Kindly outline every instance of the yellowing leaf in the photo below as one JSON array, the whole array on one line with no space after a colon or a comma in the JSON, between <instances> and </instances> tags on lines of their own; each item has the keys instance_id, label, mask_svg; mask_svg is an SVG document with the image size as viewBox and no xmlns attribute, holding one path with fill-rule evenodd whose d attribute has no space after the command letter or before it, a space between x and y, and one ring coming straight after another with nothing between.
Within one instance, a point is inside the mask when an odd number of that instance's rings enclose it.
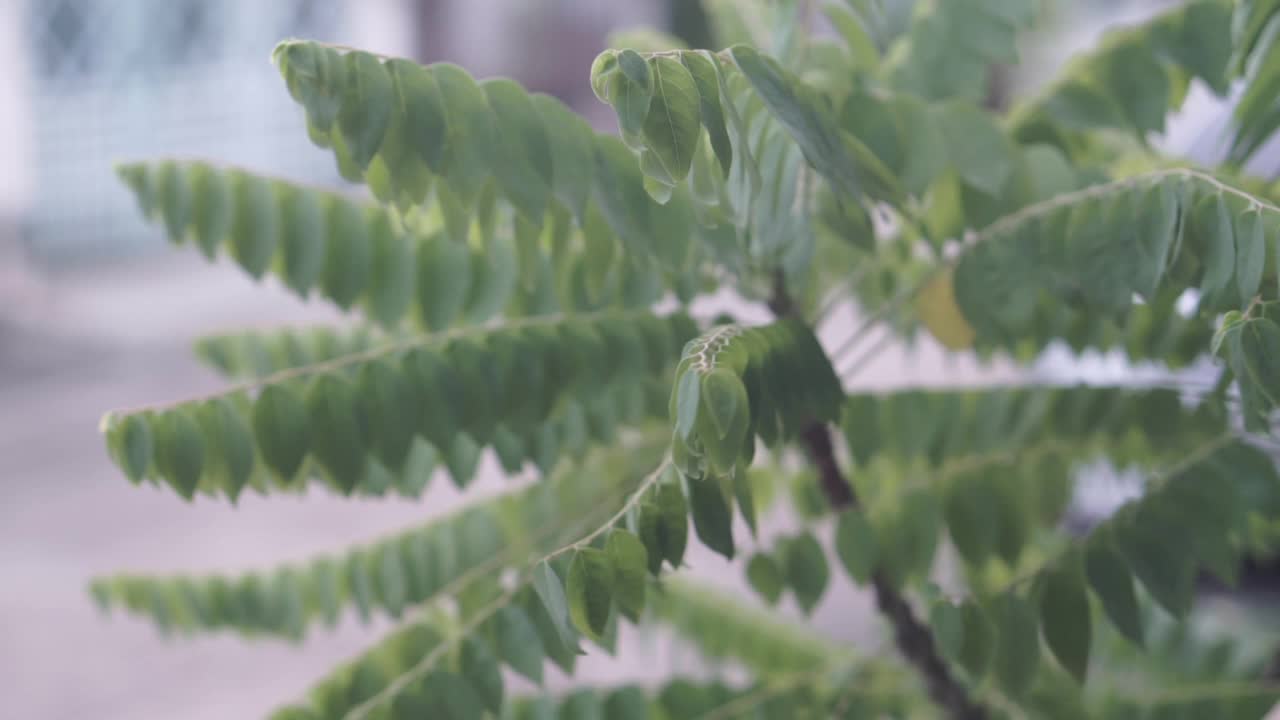
<instances>
[{"instance_id":1,"label":"yellowing leaf","mask_svg":"<svg viewBox=\"0 0 1280 720\"><path fill-rule=\"evenodd\" d=\"M951 350L962 350L972 346L975 338L975 332L962 313L956 301L953 280L954 270L949 267L945 270L938 273L920 290L916 297L916 310L923 324L936 339L945 347Z\"/></svg>"}]
</instances>

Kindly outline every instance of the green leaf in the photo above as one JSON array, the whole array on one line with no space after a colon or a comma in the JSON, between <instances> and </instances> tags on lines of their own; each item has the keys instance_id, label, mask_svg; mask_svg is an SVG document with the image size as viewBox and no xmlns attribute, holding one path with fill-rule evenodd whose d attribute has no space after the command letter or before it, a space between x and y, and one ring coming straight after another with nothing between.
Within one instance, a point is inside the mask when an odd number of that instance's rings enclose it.
<instances>
[{"instance_id":1,"label":"green leaf","mask_svg":"<svg viewBox=\"0 0 1280 720\"><path fill-rule=\"evenodd\" d=\"M964 613L960 606L955 605L945 599L939 599L931 603L929 615L929 626L939 650L943 657L954 661L959 659L964 641Z\"/></svg>"},{"instance_id":2,"label":"green leaf","mask_svg":"<svg viewBox=\"0 0 1280 720\"><path fill-rule=\"evenodd\" d=\"M467 208L495 167L500 140L493 113L486 100L484 91L465 70L451 63L434 63L429 68L440 91L441 102L446 112L448 131L447 151L450 188Z\"/></svg>"},{"instance_id":3,"label":"green leaf","mask_svg":"<svg viewBox=\"0 0 1280 720\"><path fill-rule=\"evenodd\" d=\"M700 372L692 370L686 370L680 377L675 387L674 417L675 431L683 439L688 440L695 428L700 402L700 395L702 387Z\"/></svg>"},{"instance_id":4,"label":"green leaf","mask_svg":"<svg viewBox=\"0 0 1280 720\"><path fill-rule=\"evenodd\" d=\"M500 658L518 673L535 683L542 683L544 650L536 628L528 616L522 610L508 605L499 611L495 619L495 640ZM565 645L570 648L575 646Z\"/></svg>"},{"instance_id":5,"label":"green leaf","mask_svg":"<svg viewBox=\"0 0 1280 720\"><path fill-rule=\"evenodd\" d=\"M656 577L662 560L666 560L674 570L680 567L687 544L689 511L684 494L676 480L660 483L651 501L644 503L640 520L640 536L648 551L649 569Z\"/></svg>"},{"instance_id":6,"label":"green leaf","mask_svg":"<svg viewBox=\"0 0 1280 720\"><path fill-rule=\"evenodd\" d=\"M825 591L829 578L829 573L825 556L821 547L812 534L806 532L788 540L784 545L785 558L783 564L788 586L792 589L802 610L806 615L811 614Z\"/></svg>"},{"instance_id":7,"label":"green leaf","mask_svg":"<svg viewBox=\"0 0 1280 720\"><path fill-rule=\"evenodd\" d=\"M412 717L427 717L443 720L482 720L484 713L484 703L463 679L447 671L434 671L421 682L422 697L427 698L427 712L396 713L397 716Z\"/></svg>"},{"instance_id":8,"label":"green leaf","mask_svg":"<svg viewBox=\"0 0 1280 720\"><path fill-rule=\"evenodd\" d=\"M280 221L280 239L283 278L286 284L304 299L320 277L324 267L327 229L319 194L305 191L282 182L275 182L274 186ZM193 174L202 171L211 179L216 178L221 182L221 174L210 172L205 166L197 165L192 168Z\"/></svg>"},{"instance_id":9,"label":"green leaf","mask_svg":"<svg viewBox=\"0 0 1280 720\"><path fill-rule=\"evenodd\" d=\"M148 423L139 414L130 414L122 417L108 416L104 421L109 447L114 458L131 482L137 484L148 474L153 454L153 437Z\"/></svg>"},{"instance_id":10,"label":"green leaf","mask_svg":"<svg viewBox=\"0 0 1280 720\"><path fill-rule=\"evenodd\" d=\"M612 73L608 78L606 87L607 101L614 107L618 117L619 127L624 135L640 135L643 129L653 97L653 82L649 66L641 56L633 50L624 49L617 54L617 65L621 72Z\"/></svg>"},{"instance_id":11,"label":"green leaf","mask_svg":"<svg viewBox=\"0 0 1280 720\"><path fill-rule=\"evenodd\" d=\"M634 686L629 686L615 689L605 700L603 716L609 720L650 720L649 704L642 689Z\"/></svg>"},{"instance_id":12,"label":"green leaf","mask_svg":"<svg viewBox=\"0 0 1280 720\"><path fill-rule=\"evenodd\" d=\"M741 416L748 412L748 401L746 389L741 380L731 371L718 368L702 377L700 390L698 396L721 439L727 438ZM678 400L678 406L682 412L684 408Z\"/></svg>"},{"instance_id":13,"label":"green leaf","mask_svg":"<svg viewBox=\"0 0 1280 720\"><path fill-rule=\"evenodd\" d=\"M515 82L505 79L484 80L481 84L494 116L500 144L505 159L495 176L505 195L524 217L539 224L545 215L553 182L552 146L539 114L527 93Z\"/></svg>"},{"instance_id":14,"label":"green leaf","mask_svg":"<svg viewBox=\"0 0 1280 720\"><path fill-rule=\"evenodd\" d=\"M320 280L322 291L342 309L349 309L368 286L372 254L367 232L364 209L344 199L330 196L328 200L327 217L328 235L324 254L325 258Z\"/></svg>"},{"instance_id":15,"label":"green leaf","mask_svg":"<svg viewBox=\"0 0 1280 720\"><path fill-rule=\"evenodd\" d=\"M364 456L366 451L363 416L358 396L350 382L336 375L323 375L314 382L308 392L306 403L310 424L311 452L331 476L337 487L343 494L351 494L360 482L365 468Z\"/></svg>"},{"instance_id":16,"label":"green leaf","mask_svg":"<svg viewBox=\"0 0 1280 720\"><path fill-rule=\"evenodd\" d=\"M896 200L900 192L893 177L864 145L839 130L832 113L822 105L822 100L816 91L792 76L771 58L766 58L746 45L736 45L729 49L733 59L769 110L790 133L811 165L832 183L841 194L855 198L865 193L881 199Z\"/></svg>"},{"instance_id":17,"label":"green leaf","mask_svg":"<svg viewBox=\"0 0 1280 720\"><path fill-rule=\"evenodd\" d=\"M585 548L577 552L571 561L566 584L566 592L570 617L579 631L591 638L598 639L605 633L613 603L614 583L612 563L604 551L593 548Z\"/></svg>"},{"instance_id":18,"label":"green leaf","mask_svg":"<svg viewBox=\"0 0 1280 720\"><path fill-rule=\"evenodd\" d=\"M471 281L471 253L466 245L439 234L422 239L418 249L418 276L417 289L419 314L424 324L432 330L441 330L448 327L462 311L468 300Z\"/></svg>"},{"instance_id":19,"label":"green leaf","mask_svg":"<svg viewBox=\"0 0 1280 720\"><path fill-rule=\"evenodd\" d=\"M1144 258L1138 269L1140 277L1134 281L1138 291L1148 298L1153 297L1169 261L1170 249L1177 231L1180 212L1178 197L1170 186L1162 183L1137 196L1135 213L1138 224L1137 241L1143 249Z\"/></svg>"},{"instance_id":20,"label":"green leaf","mask_svg":"<svg viewBox=\"0 0 1280 720\"><path fill-rule=\"evenodd\" d=\"M460 656L460 672L485 707L495 713L502 712L504 689L501 671L497 661L487 644L474 636L463 638Z\"/></svg>"},{"instance_id":21,"label":"green leaf","mask_svg":"<svg viewBox=\"0 0 1280 720\"><path fill-rule=\"evenodd\" d=\"M1170 104L1171 88L1166 70L1150 50L1136 43L1123 43L1114 47L1103 60L1099 71L1106 79L1107 85L1123 111L1127 121L1139 134L1162 131Z\"/></svg>"},{"instance_id":22,"label":"green leaf","mask_svg":"<svg viewBox=\"0 0 1280 720\"><path fill-rule=\"evenodd\" d=\"M533 569L533 586L564 647L571 650L577 648L577 637L570 626L569 610L564 588L559 577L546 561L540 563Z\"/></svg>"},{"instance_id":23,"label":"green leaf","mask_svg":"<svg viewBox=\"0 0 1280 720\"><path fill-rule=\"evenodd\" d=\"M1092 635L1090 607L1083 577L1073 561L1052 569L1044 576L1043 585L1040 589L1040 618L1046 644L1060 663L1080 684L1084 683L1089 661L1090 642Z\"/></svg>"},{"instance_id":24,"label":"green leaf","mask_svg":"<svg viewBox=\"0 0 1280 720\"><path fill-rule=\"evenodd\" d=\"M648 61L653 80L653 94L643 124L643 134L650 150L654 153L669 177L677 182L688 176L694 152L701 130L700 99L699 90L689 70L677 60L663 56L655 56ZM625 74L627 67L625 60L629 51L624 50L618 58Z\"/></svg>"},{"instance_id":25,"label":"green leaf","mask_svg":"<svg viewBox=\"0 0 1280 720\"><path fill-rule=\"evenodd\" d=\"M585 227L588 203L594 171L593 144L593 132L585 122L556 98L536 92L532 97L533 104L542 121L550 144L553 169L553 190L556 196L577 218L580 227Z\"/></svg>"},{"instance_id":26,"label":"green leaf","mask_svg":"<svg viewBox=\"0 0 1280 720\"><path fill-rule=\"evenodd\" d=\"M261 393L255 402L252 417L252 424L255 440L265 462L286 482L296 476L310 446L310 430L306 407L291 390L282 385L268 385Z\"/></svg>"},{"instance_id":27,"label":"green leaf","mask_svg":"<svg viewBox=\"0 0 1280 720\"><path fill-rule=\"evenodd\" d=\"M197 422L182 408L176 408L154 417L152 431L154 438L156 468L160 474L180 495L189 500L193 497L201 476L206 457L205 445Z\"/></svg>"},{"instance_id":28,"label":"green leaf","mask_svg":"<svg viewBox=\"0 0 1280 720\"><path fill-rule=\"evenodd\" d=\"M647 555L645 547L635 535L624 530L614 530L609 536L604 550L613 566L613 598L622 613L635 622L643 612L645 604Z\"/></svg>"},{"instance_id":29,"label":"green leaf","mask_svg":"<svg viewBox=\"0 0 1280 720\"><path fill-rule=\"evenodd\" d=\"M997 678L1006 692L1013 698L1020 698L1026 695L1035 679L1038 670L1040 657L1039 636L1036 614L1030 603L1022 597L1008 592L991 605L997 630L995 650L995 670Z\"/></svg>"},{"instance_id":30,"label":"green leaf","mask_svg":"<svg viewBox=\"0 0 1280 720\"><path fill-rule=\"evenodd\" d=\"M225 174L214 170L206 165L196 164L191 167L190 178L191 207L190 212L193 233L198 245L206 257L213 258L216 254L217 248L229 235L233 220L233 200L231 190ZM286 258L289 249L286 243Z\"/></svg>"},{"instance_id":31,"label":"green leaf","mask_svg":"<svg viewBox=\"0 0 1280 720\"><path fill-rule=\"evenodd\" d=\"M446 114L439 88L431 72L414 62L396 58L388 60L385 66L393 81L394 105L402 115L406 146L422 163L439 174L445 170L447 123Z\"/></svg>"},{"instance_id":32,"label":"green leaf","mask_svg":"<svg viewBox=\"0 0 1280 720\"><path fill-rule=\"evenodd\" d=\"M744 469L736 469L732 477L734 495L739 511L747 525L753 537L757 536L757 514L751 481ZM755 442L750 437L747 442Z\"/></svg>"},{"instance_id":33,"label":"green leaf","mask_svg":"<svg viewBox=\"0 0 1280 720\"><path fill-rule=\"evenodd\" d=\"M252 435L239 410L227 397L212 399L199 408L199 419L211 450L205 469L207 475L212 469L216 474L215 485L223 489L231 500L235 501L253 474L255 457Z\"/></svg>"},{"instance_id":34,"label":"green leaf","mask_svg":"<svg viewBox=\"0 0 1280 720\"><path fill-rule=\"evenodd\" d=\"M343 59L345 71L345 90L337 118L338 129L352 160L363 172L377 152L390 122L393 99L393 86L391 77L375 56L362 52L354 51L346 54Z\"/></svg>"},{"instance_id":35,"label":"green leaf","mask_svg":"<svg viewBox=\"0 0 1280 720\"><path fill-rule=\"evenodd\" d=\"M723 175L728 178L732 164L732 145L728 134L721 101L719 76L720 72L719 61L706 50L680 53L681 61L691 74L698 91L701 123L707 130L711 146L719 162Z\"/></svg>"},{"instance_id":36,"label":"green leaf","mask_svg":"<svg viewBox=\"0 0 1280 720\"><path fill-rule=\"evenodd\" d=\"M1099 598L1103 608L1111 622L1121 634L1141 648L1144 641L1141 617L1134 589L1132 576L1123 559L1111 544L1109 532L1100 531L1086 545L1085 570L1090 585Z\"/></svg>"},{"instance_id":37,"label":"green leaf","mask_svg":"<svg viewBox=\"0 0 1280 720\"><path fill-rule=\"evenodd\" d=\"M935 109L935 115L948 151L951 166L966 184L988 195L998 196L1013 173L1015 160L1011 142L992 118L976 106L964 101L952 101Z\"/></svg>"},{"instance_id":38,"label":"green leaf","mask_svg":"<svg viewBox=\"0 0 1280 720\"><path fill-rule=\"evenodd\" d=\"M1199 244L1199 250L1203 255L1204 272L1200 290L1206 298L1216 298L1228 288L1236 271L1235 244L1231 214L1222 193L1207 195L1196 203L1191 215L1192 240Z\"/></svg>"},{"instance_id":39,"label":"green leaf","mask_svg":"<svg viewBox=\"0 0 1280 720\"><path fill-rule=\"evenodd\" d=\"M1155 600L1171 614L1178 618L1184 617L1189 612L1194 590L1194 560L1188 553L1169 552L1168 546L1169 538L1177 536L1184 529L1169 524L1155 513L1149 519L1139 513L1118 518L1114 538L1117 548L1121 555Z\"/></svg>"},{"instance_id":40,"label":"green leaf","mask_svg":"<svg viewBox=\"0 0 1280 720\"><path fill-rule=\"evenodd\" d=\"M746 570L746 574L749 584L765 601L770 606L776 605L779 600L784 589L782 571L777 562L772 556L764 553L756 553L749 561Z\"/></svg>"},{"instance_id":41,"label":"green leaf","mask_svg":"<svg viewBox=\"0 0 1280 720\"><path fill-rule=\"evenodd\" d=\"M369 311L380 324L389 328L395 327L409 306L414 296L414 281L415 269L409 244L393 230L387 213L371 208L368 213L371 254L370 284L368 302Z\"/></svg>"},{"instance_id":42,"label":"green leaf","mask_svg":"<svg viewBox=\"0 0 1280 720\"><path fill-rule=\"evenodd\" d=\"M856 511L847 511L840 515L837 526L835 542L837 555L851 578L861 584L869 581L877 563L878 552L875 531L862 513Z\"/></svg>"},{"instance_id":43,"label":"green leaf","mask_svg":"<svg viewBox=\"0 0 1280 720\"><path fill-rule=\"evenodd\" d=\"M388 468L397 469L402 467L413 442L417 416L421 409L415 406L415 392L395 366L385 361L376 360L361 367L358 382L359 391L367 412L370 439L381 460Z\"/></svg>"},{"instance_id":44,"label":"green leaf","mask_svg":"<svg viewBox=\"0 0 1280 720\"><path fill-rule=\"evenodd\" d=\"M734 552L734 543L732 535L732 512L716 479L688 477L687 481L689 489L689 498L696 535L709 548L728 559L732 559Z\"/></svg>"},{"instance_id":45,"label":"green leaf","mask_svg":"<svg viewBox=\"0 0 1280 720\"><path fill-rule=\"evenodd\" d=\"M597 136L595 140L595 189L601 211L611 228L629 250L636 253L652 253L652 239L650 229L650 207L652 203L644 189L642 175L629 149L617 138L606 136Z\"/></svg>"},{"instance_id":46,"label":"green leaf","mask_svg":"<svg viewBox=\"0 0 1280 720\"><path fill-rule=\"evenodd\" d=\"M1266 237L1261 210L1251 210L1237 216L1233 232L1236 246L1236 271L1235 280L1239 291L1241 304L1248 305L1259 291L1266 263Z\"/></svg>"},{"instance_id":47,"label":"green leaf","mask_svg":"<svg viewBox=\"0 0 1280 720\"><path fill-rule=\"evenodd\" d=\"M949 533L955 546L966 563L980 568L995 549L999 535L999 522L1000 516L990 500L992 490L980 476L957 480L953 485L947 497L944 511Z\"/></svg>"},{"instance_id":48,"label":"green leaf","mask_svg":"<svg viewBox=\"0 0 1280 720\"><path fill-rule=\"evenodd\" d=\"M276 207L271 189L265 180L239 171L230 171L228 174L234 212L230 232L233 256L245 271L255 279L260 279L270 265L278 240Z\"/></svg>"},{"instance_id":49,"label":"green leaf","mask_svg":"<svg viewBox=\"0 0 1280 720\"><path fill-rule=\"evenodd\" d=\"M590 689L583 689L570 693L564 700L561 706L559 720L613 720L604 715L602 703L594 690Z\"/></svg>"},{"instance_id":50,"label":"green leaf","mask_svg":"<svg viewBox=\"0 0 1280 720\"><path fill-rule=\"evenodd\" d=\"M996 629L981 607L972 601L965 601L960 607L963 623L963 642L959 658L960 663L975 682L979 680L986 674L996 647Z\"/></svg>"}]
</instances>

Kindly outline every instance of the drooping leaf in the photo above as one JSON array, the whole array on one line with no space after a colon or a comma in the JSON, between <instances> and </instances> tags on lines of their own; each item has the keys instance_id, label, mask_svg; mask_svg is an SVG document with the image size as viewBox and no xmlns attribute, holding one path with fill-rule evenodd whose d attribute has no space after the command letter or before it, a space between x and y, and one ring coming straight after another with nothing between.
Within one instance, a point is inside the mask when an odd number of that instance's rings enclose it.
<instances>
[{"instance_id":1,"label":"drooping leaf","mask_svg":"<svg viewBox=\"0 0 1280 720\"><path fill-rule=\"evenodd\" d=\"M689 489L689 503L697 536L707 547L728 559L732 559L735 550L732 532L732 516L731 509L718 482L712 478L697 478L689 477L687 481Z\"/></svg>"},{"instance_id":2,"label":"drooping leaf","mask_svg":"<svg viewBox=\"0 0 1280 720\"><path fill-rule=\"evenodd\" d=\"M647 555L644 545L634 534L623 530L615 530L610 535L604 548L613 567L613 598L621 612L635 621L642 614L645 606Z\"/></svg>"},{"instance_id":3,"label":"drooping leaf","mask_svg":"<svg viewBox=\"0 0 1280 720\"><path fill-rule=\"evenodd\" d=\"M1091 636L1091 614L1083 576L1079 568L1067 563L1051 571L1045 578L1039 593L1041 626L1046 644L1060 663L1079 682L1083 684L1088 667Z\"/></svg>"},{"instance_id":4,"label":"drooping leaf","mask_svg":"<svg viewBox=\"0 0 1280 720\"><path fill-rule=\"evenodd\" d=\"M837 524L835 543L837 554L850 577L859 583L865 583L869 580L877 562L877 552L875 531L861 512L852 511L841 514Z\"/></svg>"},{"instance_id":5,"label":"drooping leaf","mask_svg":"<svg viewBox=\"0 0 1280 720\"><path fill-rule=\"evenodd\" d=\"M782 571L777 562L772 556L764 553L756 553L751 558L746 568L746 576L750 585L765 602L770 605L776 605L780 598L784 588Z\"/></svg>"},{"instance_id":6,"label":"drooping leaf","mask_svg":"<svg viewBox=\"0 0 1280 720\"><path fill-rule=\"evenodd\" d=\"M600 638L605 632L613 604L614 588L614 573L612 563L604 551L586 547L575 554L569 568L565 591L568 602L570 617L579 631L592 638Z\"/></svg>"},{"instance_id":7,"label":"drooping leaf","mask_svg":"<svg viewBox=\"0 0 1280 720\"><path fill-rule=\"evenodd\" d=\"M783 545L785 558L783 564L787 584L792 590L804 614L810 614L817 605L828 585L829 573L824 552L811 533L803 533L790 539Z\"/></svg>"}]
</instances>

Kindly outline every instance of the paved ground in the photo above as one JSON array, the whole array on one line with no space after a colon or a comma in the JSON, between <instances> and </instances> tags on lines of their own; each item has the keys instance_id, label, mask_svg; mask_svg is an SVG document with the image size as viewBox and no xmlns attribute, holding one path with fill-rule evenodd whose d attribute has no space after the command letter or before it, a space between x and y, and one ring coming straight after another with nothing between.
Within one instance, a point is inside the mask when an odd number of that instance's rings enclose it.
<instances>
[{"instance_id":1,"label":"paved ground","mask_svg":"<svg viewBox=\"0 0 1280 720\"><path fill-rule=\"evenodd\" d=\"M84 590L90 576L122 569L157 571L258 567L343 546L449 510L461 500L440 477L424 500L342 501L318 493L302 499L249 497L238 509L208 501L185 505L169 493L131 487L106 459L96 426L103 410L177 398L219 387L217 378L196 365L187 352L190 339L204 332L247 324L270 326L332 316L292 301L281 291L258 288L227 267L212 268L182 256L172 260L88 277L69 276L22 294L0 326L0 621L0 686L5 687L4 717L44 720L171 720L219 720L260 717L272 707L300 695L326 668L366 646L374 635L353 623L298 647L263 641L251 645L230 636L164 642L150 626L128 618L99 616ZM628 643L624 657L588 663L587 679L651 678L697 668L697 659L661 641ZM866 598L839 580L814 620L824 632L875 652L878 647ZM973 374L970 366L943 366L933 357L909 361L891 352L867 372L877 382ZM692 560L720 583L737 583L741 570L703 552ZM502 483L490 473L476 492L499 492Z\"/></svg>"}]
</instances>

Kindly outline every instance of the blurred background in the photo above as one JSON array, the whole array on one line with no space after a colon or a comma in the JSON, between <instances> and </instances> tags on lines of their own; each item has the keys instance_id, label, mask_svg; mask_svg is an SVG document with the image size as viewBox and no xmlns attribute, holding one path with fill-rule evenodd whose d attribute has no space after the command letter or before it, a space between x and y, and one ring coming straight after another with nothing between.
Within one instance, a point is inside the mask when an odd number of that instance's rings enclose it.
<instances>
[{"instance_id":1,"label":"blurred background","mask_svg":"<svg viewBox=\"0 0 1280 720\"><path fill-rule=\"evenodd\" d=\"M189 505L151 487L130 487L108 461L96 425L106 409L175 399L214 389L220 385L188 352L192 338L214 331L339 319L334 309L296 300L270 278L258 285L226 263L209 264L196 254L167 247L158 228L146 226L112 169L113 162L165 155L209 158L323 186L341 184L329 156L308 143L301 111L290 99L267 55L278 40L291 36L321 39L420 60L457 62L479 77L500 74L558 96L603 129L612 127L612 113L591 95L587 71L610 31L645 23L698 39L707 29L690 0L0 0L0 579L0 674L5 717L58 720L184 718L192 720L257 717L299 695L333 663L359 652L376 635L352 622L309 639L305 647L219 636L168 642L142 621L100 617L84 589L90 576L115 571L230 570L308 557L448 511L463 501L447 481L436 480L424 500L246 497L237 509L205 500ZM1027 71L1004 79L1011 96L1046 80L1070 52L1089 45L1110 25L1141 19L1172 3L1143 0L1058 1L1025 55ZM923 344L882 354L858 379L865 386L999 381L1013 371L945 357L936 347ZM1198 87L1161 142L1172 152L1212 161L1230 109ZM700 662L666 638L624 644L624 656L584 664L584 680L658 677ZM865 644L868 655L883 649L866 597L837 581L814 620L826 636ZM1141 371L1112 358L1050 354L1033 373L1047 379L1136 377ZM1114 477L1087 484L1077 504L1083 516L1104 513L1133 490ZM728 586L740 584L741 569L703 552L690 562ZM466 499L504 489L493 462ZM1226 600L1221 613L1229 625L1256 600ZM888 2L891 16L905 23L911 2Z\"/></svg>"}]
</instances>

